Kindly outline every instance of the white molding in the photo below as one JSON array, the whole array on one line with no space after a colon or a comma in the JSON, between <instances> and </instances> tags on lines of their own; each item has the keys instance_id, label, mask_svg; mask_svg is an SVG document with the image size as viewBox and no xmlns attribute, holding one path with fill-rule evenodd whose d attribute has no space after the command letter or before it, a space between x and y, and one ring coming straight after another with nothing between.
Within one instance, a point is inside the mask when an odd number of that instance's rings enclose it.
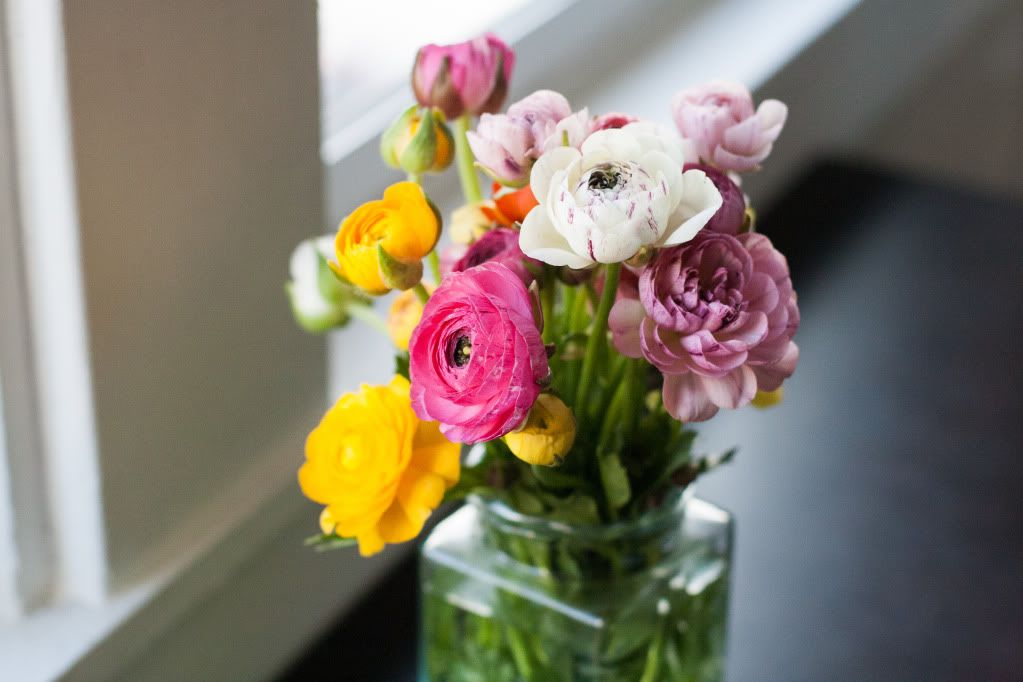
<instances>
[{"instance_id":1,"label":"white molding","mask_svg":"<svg viewBox=\"0 0 1023 682\"><path fill-rule=\"evenodd\" d=\"M57 0L6 0L7 40L9 50L19 177L21 232L28 291L34 357L46 360L36 364L37 406L41 426L56 565L55 597L96 604L106 596L106 560L87 335L80 263L74 169L71 147L61 6Z\"/></svg>"}]
</instances>

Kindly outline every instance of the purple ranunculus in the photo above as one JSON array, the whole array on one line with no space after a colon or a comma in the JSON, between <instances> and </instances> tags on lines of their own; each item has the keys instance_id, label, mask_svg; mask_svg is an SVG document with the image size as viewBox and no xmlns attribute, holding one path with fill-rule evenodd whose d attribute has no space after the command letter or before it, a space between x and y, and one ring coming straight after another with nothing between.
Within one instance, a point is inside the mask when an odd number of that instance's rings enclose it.
<instances>
[{"instance_id":1,"label":"purple ranunculus","mask_svg":"<svg viewBox=\"0 0 1023 682\"><path fill-rule=\"evenodd\" d=\"M519 276L527 286L534 281L535 277L529 266L537 270L542 267L542 263L524 255L519 246L519 235L517 231L506 228L496 228L486 233L468 248L467 252L452 266L452 271L460 272L487 262L499 262L507 266Z\"/></svg>"},{"instance_id":2,"label":"purple ranunculus","mask_svg":"<svg viewBox=\"0 0 1023 682\"><path fill-rule=\"evenodd\" d=\"M694 169L703 171L716 187L721 195L722 199L722 205L703 229L734 235L739 233L744 223L746 204L745 198L739 186L729 178L728 174L710 165L695 163L688 163L683 166L686 171Z\"/></svg>"},{"instance_id":3,"label":"purple ranunculus","mask_svg":"<svg viewBox=\"0 0 1023 682\"><path fill-rule=\"evenodd\" d=\"M533 298L517 274L500 262L488 262L461 272L451 272L430 297L409 342L412 408L420 419L439 422L441 432L452 442L473 443L496 439L519 427L526 419L550 372Z\"/></svg>"},{"instance_id":4,"label":"purple ranunculus","mask_svg":"<svg viewBox=\"0 0 1023 682\"><path fill-rule=\"evenodd\" d=\"M736 408L749 403L758 391L773 391L794 372L798 359L798 346L791 340L799 324L799 312L785 257L763 235L750 233L734 236L704 230L688 243L659 252L640 275L639 299L622 298L615 303L609 321L616 347L628 357L644 357L664 374L663 399L667 411L680 421L705 421L722 408Z\"/></svg>"}]
</instances>

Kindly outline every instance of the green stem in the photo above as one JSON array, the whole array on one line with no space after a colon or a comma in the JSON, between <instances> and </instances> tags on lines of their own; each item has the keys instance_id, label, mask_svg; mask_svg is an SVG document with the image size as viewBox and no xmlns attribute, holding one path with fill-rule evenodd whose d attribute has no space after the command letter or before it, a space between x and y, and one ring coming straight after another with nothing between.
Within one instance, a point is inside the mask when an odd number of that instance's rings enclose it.
<instances>
[{"instance_id":1,"label":"green stem","mask_svg":"<svg viewBox=\"0 0 1023 682\"><path fill-rule=\"evenodd\" d=\"M375 311L371 306L357 303L353 303L348 306L347 311L352 317L365 323L375 330L380 332L389 337L389 332L385 321Z\"/></svg>"},{"instance_id":2,"label":"green stem","mask_svg":"<svg viewBox=\"0 0 1023 682\"><path fill-rule=\"evenodd\" d=\"M407 180L421 185L422 179L422 175L413 173L407 173Z\"/></svg>"},{"instance_id":3,"label":"green stem","mask_svg":"<svg viewBox=\"0 0 1023 682\"><path fill-rule=\"evenodd\" d=\"M541 307L543 316L544 325L542 335L542 339L545 344L550 343L555 339L556 325L555 317L553 313L554 309L555 279L549 274L545 272L540 290Z\"/></svg>"},{"instance_id":4,"label":"green stem","mask_svg":"<svg viewBox=\"0 0 1023 682\"><path fill-rule=\"evenodd\" d=\"M417 297L424 306L430 298L429 293L421 282L417 283L413 289Z\"/></svg>"},{"instance_id":5,"label":"green stem","mask_svg":"<svg viewBox=\"0 0 1023 682\"><path fill-rule=\"evenodd\" d=\"M659 613L658 623L654 640L647 652L647 656L644 670L639 682L656 682L659 678L665 637L668 617L668 613ZM659 611L662 604L658 604ZM667 606L666 601L663 605Z\"/></svg>"},{"instance_id":6,"label":"green stem","mask_svg":"<svg viewBox=\"0 0 1023 682\"><path fill-rule=\"evenodd\" d=\"M454 137L457 168L464 196L467 203L476 203L483 199L478 177L474 164L474 158L466 137L470 123L468 113L455 120L454 129Z\"/></svg>"},{"instance_id":7,"label":"green stem","mask_svg":"<svg viewBox=\"0 0 1023 682\"><path fill-rule=\"evenodd\" d=\"M606 266L605 280L602 295L594 317L583 360L582 371L575 398L574 406L578 414L589 394L594 378L596 367L596 361L606 337L608 316L615 299L621 267L621 263L613 263Z\"/></svg>"},{"instance_id":8,"label":"green stem","mask_svg":"<svg viewBox=\"0 0 1023 682\"><path fill-rule=\"evenodd\" d=\"M432 276L433 276L435 284L439 284L441 280L441 273L439 257L435 249L430 252L428 256L428 262Z\"/></svg>"}]
</instances>

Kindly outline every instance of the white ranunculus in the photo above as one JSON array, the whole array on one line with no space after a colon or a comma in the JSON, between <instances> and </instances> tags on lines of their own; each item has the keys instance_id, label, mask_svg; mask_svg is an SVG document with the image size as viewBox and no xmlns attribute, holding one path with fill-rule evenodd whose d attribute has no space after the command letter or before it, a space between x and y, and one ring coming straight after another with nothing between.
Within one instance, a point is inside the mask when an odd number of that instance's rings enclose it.
<instances>
[{"instance_id":1,"label":"white ranunculus","mask_svg":"<svg viewBox=\"0 0 1023 682\"><path fill-rule=\"evenodd\" d=\"M619 262L629 259L645 246L662 247L688 242L706 224L722 204L721 196L709 178L700 170L681 171L688 158L687 143L663 127L647 123L632 123L622 128L598 131L585 140L580 150L569 147L554 148L542 155L531 171L530 186L540 205L530 211L521 227L520 247L526 255L556 266L584 268L594 264Z\"/></svg>"},{"instance_id":2,"label":"white ranunculus","mask_svg":"<svg viewBox=\"0 0 1023 682\"><path fill-rule=\"evenodd\" d=\"M343 325L348 320L347 304L352 295L350 289L333 274L326 263L334 257L334 235L327 235L322 237L307 239L298 244L291 256L289 269L290 279L286 286L294 315L299 324L308 331L318 333Z\"/></svg>"}]
</instances>

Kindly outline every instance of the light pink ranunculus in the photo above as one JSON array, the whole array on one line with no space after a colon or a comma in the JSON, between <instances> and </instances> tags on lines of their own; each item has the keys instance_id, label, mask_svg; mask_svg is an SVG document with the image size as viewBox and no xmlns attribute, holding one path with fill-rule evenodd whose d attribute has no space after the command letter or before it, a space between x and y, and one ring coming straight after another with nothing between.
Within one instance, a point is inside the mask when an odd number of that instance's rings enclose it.
<instances>
[{"instance_id":1,"label":"light pink ranunculus","mask_svg":"<svg viewBox=\"0 0 1023 682\"><path fill-rule=\"evenodd\" d=\"M764 100L756 110L749 90L744 85L728 82L715 82L678 92L672 100L673 117L680 133L694 144L701 160L726 171L746 172L756 169L768 155L785 122L787 115L787 106L778 100Z\"/></svg>"},{"instance_id":2,"label":"light pink ranunculus","mask_svg":"<svg viewBox=\"0 0 1023 682\"><path fill-rule=\"evenodd\" d=\"M420 419L439 422L441 432L452 442L473 443L493 440L508 433L523 423L550 374L549 366L532 297L520 277L503 263L487 262L462 272L453 272L447 275L427 303L409 344L412 407Z\"/></svg>"},{"instance_id":3,"label":"light pink ranunculus","mask_svg":"<svg viewBox=\"0 0 1023 682\"><path fill-rule=\"evenodd\" d=\"M749 403L758 391L774 391L794 372L800 353L792 338L799 326L799 312L785 257L761 234L747 233L736 236L703 230L691 242L658 252L639 277L638 299L623 297L613 307L608 321L616 348L629 357L644 357L664 374L663 398L666 411L681 421L703 421L715 415L719 408L736 408Z\"/></svg>"},{"instance_id":4,"label":"light pink ranunculus","mask_svg":"<svg viewBox=\"0 0 1023 682\"><path fill-rule=\"evenodd\" d=\"M420 105L438 107L450 121L466 113L474 115L497 112L504 103L515 60L515 52L491 32L472 40L450 45L427 44L418 51L412 74L412 88Z\"/></svg>"},{"instance_id":5,"label":"light pink ranunculus","mask_svg":"<svg viewBox=\"0 0 1023 682\"><path fill-rule=\"evenodd\" d=\"M578 147L590 132L587 110L573 113L570 104L564 96L551 90L540 90L511 105L505 115L483 114L476 130L467 134L468 142L479 164L492 178L505 185L518 187L527 184L533 163L548 149L566 144Z\"/></svg>"}]
</instances>

